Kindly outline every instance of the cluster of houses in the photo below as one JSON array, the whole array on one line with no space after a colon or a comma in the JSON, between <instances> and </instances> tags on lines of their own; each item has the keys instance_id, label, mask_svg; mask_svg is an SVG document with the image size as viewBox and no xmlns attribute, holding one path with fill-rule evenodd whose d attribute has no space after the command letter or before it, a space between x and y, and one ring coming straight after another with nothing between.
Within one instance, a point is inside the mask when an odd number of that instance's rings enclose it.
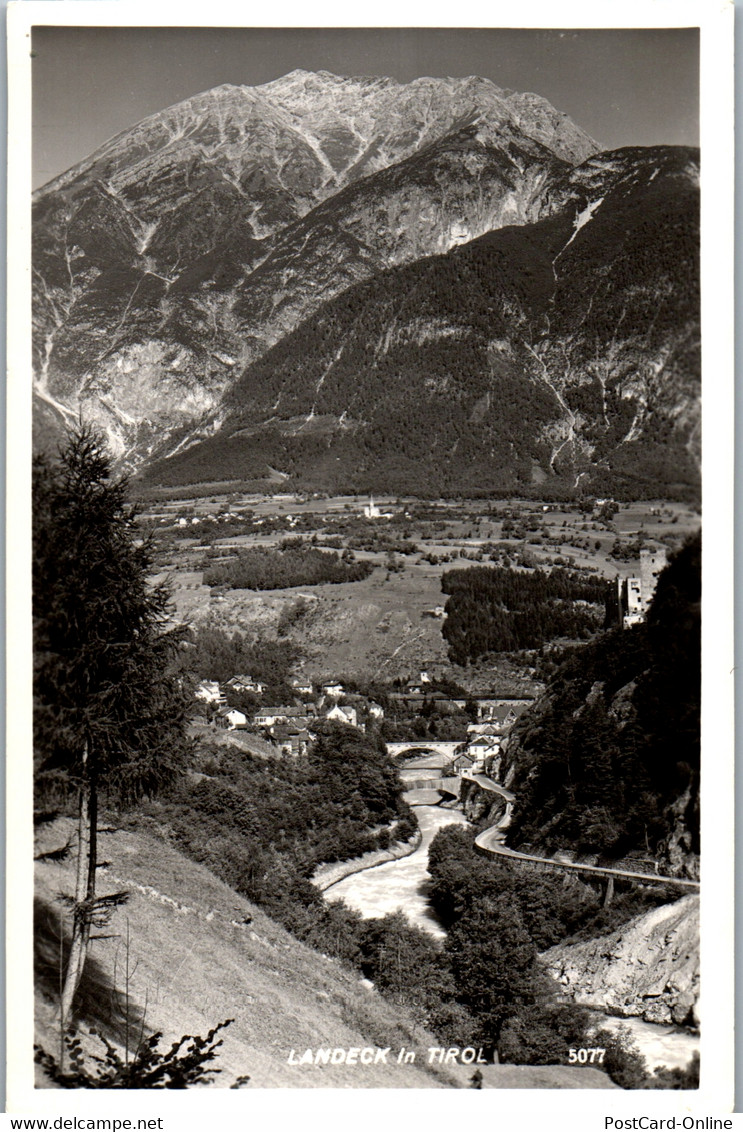
<instances>
[{"instance_id":1,"label":"cluster of houses","mask_svg":"<svg viewBox=\"0 0 743 1132\"><path fill-rule=\"evenodd\" d=\"M202 680L195 691L196 698L208 708L208 715L216 726L232 731L249 731L260 734L277 751L297 756L303 756L314 739L313 728L325 721L338 722L365 732L366 722L377 723L385 718L382 706L364 696L348 692L339 681L331 681L317 686L298 676L290 682L297 701L291 704L261 704L251 715L228 702L231 691L263 697L267 689L265 683L248 675L236 675L222 684L217 681ZM455 774L484 772L498 778L502 743L519 717L533 701L528 698L507 698L478 695L466 700L452 697L436 690L427 672L422 671L417 679L408 681L401 690L390 694L390 698L402 700L414 710L425 702L439 706L444 711L476 705L476 717L468 724L466 737L458 747L448 772Z\"/></svg>"},{"instance_id":2,"label":"cluster of houses","mask_svg":"<svg viewBox=\"0 0 743 1132\"><path fill-rule=\"evenodd\" d=\"M323 684L316 690L311 682L298 677L291 681L293 691L301 703L260 706L250 718L245 712L228 704L229 690L263 696L267 688L264 683L248 675L236 675L222 685L216 681L202 680L195 692L196 699L209 707L215 724L229 730L243 730L249 728L259 731L282 752L298 756L304 755L314 738L311 727L322 721L339 722L364 731L366 726L359 718L359 707L362 702L367 718L380 721L385 715L381 706L360 696L348 695L342 684L336 681ZM343 704L339 703L341 697L351 701Z\"/></svg>"},{"instance_id":3,"label":"cluster of houses","mask_svg":"<svg viewBox=\"0 0 743 1132\"><path fill-rule=\"evenodd\" d=\"M188 526L196 526L206 523L216 524L245 518L236 512L229 511L218 514L207 513L198 515L186 516L177 517L176 524L180 528L184 528ZM164 518L161 518L160 522L169 524L172 520L168 515Z\"/></svg>"},{"instance_id":4,"label":"cluster of houses","mask_svg":"<svg viewBox=\"0 0 743 1132\"><path fill-rule=\"evenodd\" d=\"M506 719L510 720L508 729L525 708L533 702L531 698L503 697L492 695L474 694L466 698L437 690L428 672L422 669L417 678L407 681L400 690L389 693L389 698L402 702L411 707L418 707L424 702L437 706L443 711L456 709L463 710L469 705L476 707L477 719L470 727L501 726L501 715L503 716L502 725L506 727ZM511 720L511 712L515 713Z\"/></svg>"},{"instance_id":5,"label":"cluster of houses","mask_svg":"<svg viewBox=\"0 0 743 1132\"><path fill-rule=\"evenodd\" d=\"M461 776L465 772L486 774L499 782L502 745L517 720L532 703L531 699L488 699L477 700L478 720L470 723L467 729L467 740L448 768L451 774Z\"/></svg>"}]
</instances>

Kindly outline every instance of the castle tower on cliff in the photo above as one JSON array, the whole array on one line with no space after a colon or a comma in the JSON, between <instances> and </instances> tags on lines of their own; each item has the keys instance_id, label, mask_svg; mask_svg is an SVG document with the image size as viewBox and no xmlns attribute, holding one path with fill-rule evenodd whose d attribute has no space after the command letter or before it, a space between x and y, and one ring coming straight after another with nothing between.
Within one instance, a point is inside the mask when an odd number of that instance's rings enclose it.
<instances>
[{"instance_id":1,"label":"castle tower on cliff","mask_svg":"<svg viewBox=\"0 0 743 1132\"><path fill-rule=\"evenodd\" d=\"M665 547L653 549L644 549L640 551L640 574L623 579L618 578L619 614L622 626L626 628L644 621L656 589L658 577L667 564L667 552Z\"/></svg>"}]
</instances>

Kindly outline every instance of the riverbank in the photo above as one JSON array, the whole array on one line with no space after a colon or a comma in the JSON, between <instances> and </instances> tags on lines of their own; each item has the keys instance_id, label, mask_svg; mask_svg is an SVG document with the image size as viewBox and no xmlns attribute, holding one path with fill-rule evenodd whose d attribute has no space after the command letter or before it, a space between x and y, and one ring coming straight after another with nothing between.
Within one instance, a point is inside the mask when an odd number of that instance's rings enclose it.
<instances>
[{"instance_id":1,"label":"riverbank","mask_svg":"<svg viewBox=\"0 0 743 1132\"><path fill-rule=\"evenodd\" d=\"M383 916L400 911L411 924L443 941L446 933L429 905L427 893L429 846L439 828L452 823L470 824L460 810L439 805L418 804L415 809L420 832L407 843L398 843L385 850L377 850L350 861L321 866L313 879L329 901L341 900L366 918ZM609 1029L622 1029L631 1039L645 1060L649 1071L660 1065L669 1068L684 1068L699 1047L698 1036L681 1028L635 1017L620 1018L605 1014L597 1017L597 1024ZM407 768L401 775L407 786L420 769ZM592 940L589 945L603 952L605 940ZM409 792L424 797L429 791L415 790ZM498 834L492 828L487 833ZM699 898L687 897L688 902ZM559 946L551 950L558 953Z\"/></svg>"},{"instance_id":2,"label":"riverbank","mask_svg":"<svg viewBox=\"0 0 743 1132\"><path fill-rule=\"evenodd\" d=\"M559 943L545 951L541 957L549 973L565 994L579 1004L596 1008L614 1015L635 1018L663 1026L698 1026L697 1005L700 982L699 949L699 896L688 895L670 904L662 904L625 922L609 934L575 943Z\"/></svg>"},{"instance_id":3,"label":"riverbank","mask_svg":"<svg viewBox=\"0 0 743 1132\"><path fill-rule=\"evenodd\" d=\"M371 850L360 856L344 862L332 862L318 866L311 879L312 883L323 893L335 884L348 877L385 863L396 861L411 855L420 847L422 836L419 828L407 842L395 842L386 849Z\"/></svg>"}]
</instances>

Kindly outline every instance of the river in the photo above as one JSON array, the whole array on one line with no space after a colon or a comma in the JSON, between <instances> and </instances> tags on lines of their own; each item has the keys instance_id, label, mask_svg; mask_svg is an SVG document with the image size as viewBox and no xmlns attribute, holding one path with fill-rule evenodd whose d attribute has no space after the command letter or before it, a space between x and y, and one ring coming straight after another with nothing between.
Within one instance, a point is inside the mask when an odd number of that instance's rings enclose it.
<instances>
[{"instance_id":1,"label":"river","mask_svg":"<svg viewBox=\"0 0 743 1132\"><path fill-rule=\"evenodd\" d=\"M437 806L416 806L415 813L422 835L421 845L410 856L379 865L345 878L326 890L325 898L332 901L342 901L362 914L365 918L378 917L401 910L412 924L439 938L445 938L445 933L429 904L424 890L429 879L427 870L429 845L438 829L452 823L469 824L459 810L443 809Z\"/></svg>"},{"instance_id":2,"label":"river","mask_svg":"<svg viewBox=\"0 0 743 1132\"><path fill-rule=\"evenodd\" d=\"M429 878L427 868L429 847L436 832L445 825L454 824L468 825L467 820L459 810L442 808L435 805L416 805L414 810L422 835L421 845L408 857L378 865L345 878L325 890L324 897L332 901L343 901L367 918L378 917L397 911L403 911L409 922L440 939L445 938L445 932L428 903L426 888ZM597 1016L597 1025L614 1030L624 1027L651 1070L657 1066L674 1068L687 1066L694 1052L699 1052L699 1037L689 1032L669 1025L649 1023L637 1018L622 1018ZM401 773L403 781L437 777L440 772L430 765L434 761L427 756L425 770L423 758L409 763ZM412 792L407 799L413 801Z\"/></svg>"},{"instance_id":3,"label":"river","mask_svg":"<svg viewBox=\"0 0 743 1132\"><path fill-rule=\"evenodd\" d=\"M694 1053L700 1051L700 1040L698 1035L671 1025L650 1023L636 1017L630 1018L596 1015L597 1026L613 1031L624 1030L644 1058L649 1069L653 1070L659 1065L670 1069L687 1067Z\"/></svg>"}]
</instances>

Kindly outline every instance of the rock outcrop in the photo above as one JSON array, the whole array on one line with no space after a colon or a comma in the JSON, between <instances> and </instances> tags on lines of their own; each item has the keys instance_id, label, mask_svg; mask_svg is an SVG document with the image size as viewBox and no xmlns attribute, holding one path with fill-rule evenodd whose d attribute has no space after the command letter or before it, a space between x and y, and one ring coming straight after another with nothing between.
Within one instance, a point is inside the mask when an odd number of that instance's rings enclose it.
<instances>
[{"instance_id":1,"label":"rock outcrop","mask_svg":"<svg viewBox=\"0 0 743 1132\"><path fill-rule=\"evenodd\" d=\"M503 797L483 788L473 781L462 779L460 798L461 807L469 821L485 827L495 825L505 814L506 802Z\"/></svg>"},{"instance_id":2,"label":"rock outcrop","mask_svg":"<svg viewBox=\"0 0 743 1132\"><path fill-rule=\"evenodd\" d=\"M649 1022L698 1025L696 1009L699 995L699 897L691 894L670 905L663 905L632 920L607 936L573 944L560 944L547 950L541 957L549 974L557 981L561 992L579 1003L628 1017L640 1017Z\"/></svg>"}]
</instances>

